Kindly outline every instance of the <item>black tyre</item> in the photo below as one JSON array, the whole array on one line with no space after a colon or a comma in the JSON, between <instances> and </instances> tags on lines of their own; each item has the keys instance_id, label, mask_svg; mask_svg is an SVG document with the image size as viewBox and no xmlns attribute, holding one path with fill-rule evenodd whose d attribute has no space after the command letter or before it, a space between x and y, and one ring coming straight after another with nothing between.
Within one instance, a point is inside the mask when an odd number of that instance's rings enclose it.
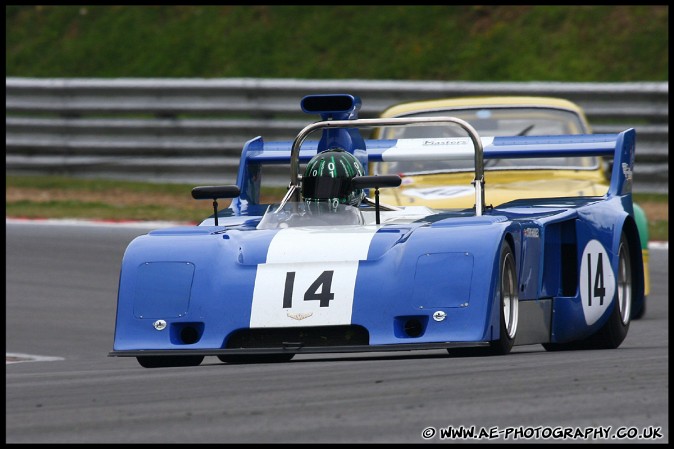
<instances>
[{"instance_id":1,"label":"black tyre","mask_svg":"<svg viewBox=\"0 0 674 449\"><path fill-rule=\"evenodd\" d=\"M632 271L629 244L627 238L623 232L619 247L619 256L617 286L614 298L613 309L608 320L597 333L581 341L565 343L547 343L542 345L546 350L551 351L582 349L614 349L620 346L627 334L631 318L632 292Z\"/></svg>"},{"instance_id":2,"label":"black tyre","mask_svg":"<svg viewBox=\"0 0 674 449\"><path fill-rule=\"evenodd\" d=\"M250 355L246 354L224 355L219 355L217 356L219 360L225 363L234 364L259 363L281 363L290 361L294 357L295 353L287 354L272 354Z\"/></svg>"},{"instance_id":3,"label":"black tyre","mask_svg":"<svg viewBox=\"0 0 674 449\"><path fill-rule=\"evenodd\" d=\"M632 271L630 255L629 244L625 234L622 234L619 249L618 273L617 286L613 308L610 318L604 326L594 335L587 340L588 348L593 349L614 349L620 346L627 334L629 327L631 315L632 295Z\"/></svg>"},{"instance_id":4,"label":"black tyre","mask_svg":"<svg viewBox=\"0 0 674 449\"><path fill-rule=\"evenodd\" d=\"M645 314L646 310L646 303L647 297L644 297L642 306L639 308L637 308L633 306L632 311L631 319L634 320L642 319Z\"/></svg>"},{"instance_id":5,"label":"black tyre","mask_svg":"<svg viewBox=\"0 0 674 449\"><path fill-rule=\"evenodd\" d=\"M498 288L496 292L495 302L500 308L500 334L499 339L490 342L488 347L464 348L448 348L447 350L450 356L461 356L504 355L509 353L513 346L517 331L519 310L518 285L514 254L508 242L504 241L501 246L500 255Z\"/></svg>"},{"instance_id":6,"label":"black tyre","mask_svg":"<svg viewBox=\"0 0 674 449\"><path fill-rule=\"evenodd\" d=\"M179 367L192 366L198 366L203 360L205 356L140 356L136 358L140 365L145 368Z\"/></svg>"}]
</instances>

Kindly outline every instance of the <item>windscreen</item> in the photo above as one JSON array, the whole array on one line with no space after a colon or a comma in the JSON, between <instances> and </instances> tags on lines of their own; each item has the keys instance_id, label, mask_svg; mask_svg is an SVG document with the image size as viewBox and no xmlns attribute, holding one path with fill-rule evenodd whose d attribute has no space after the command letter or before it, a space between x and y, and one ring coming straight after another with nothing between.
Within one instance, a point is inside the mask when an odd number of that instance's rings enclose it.
<instances>
[{"instance_id":1,"label":"windscreen","mask_svg":"<svg viewBox=\"0 0 674 449\"><path fill-rule=\"evenodd\" d=\"M282 207L278 204L270 205L257 227L257 229L282 229L292 227L317 226L329 226L362 225L364 222L361 212L358 207L344 204L325 202L287 202Z\"/></svg>"},{"instance_id":2,"label":"windscreen","mask_svg":"<svg viewBox=\"0 0 674 449\"><path fill-rule=\"evenodd\" d=\"M449 116L461 119L473 126L481 137L555 135L582 134L589 132L576 114L570 111L546 108L524 107L510 107L437 110L404 115L407 117L422 117ZM485 160L485 170L551 169L593 170L598 168L598 160L594 157L557 157L550 158L496 159ZM381 162L374 164L374 174L394 173L401 174L443 173L469 171L474 170L474 161L406 161L402 162ZM445 125L390 127L383 128L380 134L381 139L467 137L467 132L454 123Z\"/></svg>"}]
</instances>

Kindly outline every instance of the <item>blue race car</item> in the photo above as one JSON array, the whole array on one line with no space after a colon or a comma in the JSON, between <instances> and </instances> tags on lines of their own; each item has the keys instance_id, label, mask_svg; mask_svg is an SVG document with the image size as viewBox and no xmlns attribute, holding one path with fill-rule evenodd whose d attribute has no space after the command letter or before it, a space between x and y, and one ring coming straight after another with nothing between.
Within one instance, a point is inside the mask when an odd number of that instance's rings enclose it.
<instances>
[{"instance_id":1,"label":"blue race car","mask_svg":"<svg viewBox=\"0 0 674 449\"><path fill-rule=\"evenodd\" d=\"M346 94L308 95L300 101L304 113L319 114L322 119L303 128L292 142L266 142L259 136L244 144L236 185L194 187L193 198L212 201L214 213L197 225L156 230L132 240L122 260L112 356L135 357L143 368L199 365L207 355L228 363L289 361L297 354L420 350L444 348L451 354L508 354L514 345L542 344L546 350L617 348L628 334L631 307L642 305L644 297L643 264L631 193L636 131L629 129L617 134L501 137L480 137L467 121L451 117L359 119L360 98ZM485 203L485 162L494 159L567 157L572 156L606 156L615 158L608 192L604 196L518 199L493 207ZM397 175L369 176L368 162L415 161L473 161L475 168L471 188L475 199L473 208L436 210L423 206L394 207L379 202L380 189L396 189L402 181ZM360 129L387 126L430 126L458 126L468 137L421 138L385 140L363 139ZM291 172L285 196L265 205L265 179L274 178L282 169ZM228 208L218 209L218 199L232 198ZM314 132L320 132L320 140L307 140Z\"/></svg>"}]
</instances>

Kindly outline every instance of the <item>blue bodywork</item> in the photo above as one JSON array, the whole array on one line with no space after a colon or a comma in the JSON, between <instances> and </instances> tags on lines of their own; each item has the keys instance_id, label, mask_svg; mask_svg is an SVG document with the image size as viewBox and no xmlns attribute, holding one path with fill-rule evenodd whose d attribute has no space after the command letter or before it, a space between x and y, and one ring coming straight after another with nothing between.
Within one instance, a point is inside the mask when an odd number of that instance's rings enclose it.
<instances>
[{"instance_id":1,"label":"blue bodywork","mask_svg":"<svg viewBox=\"0 0 674 449\"><path fill-rule=\"evenodd\" d=\"M243 148L237 181L240 193L227 208L218 211L218 227L211 216L198 225L155 230L132 241L123 255L112 356L136 356L258 354L400 350L482 346L500 337L498 301L499 257L502 245L509 245L515 255L521 324L514 344L577 342L595 334L608 320L617 302L610 297L599 314L589 319L583 293L618 278L618 249L624 233L630 249L633 303L643 301L643 272L638 232L633 217L631 185L636 133L633 128L617 134L534 137L495 137L484 145L484 159L501 158L603 155L614 159L610 188L603 197L523 199L485 209L479 217L473 209L434 211L424 208L382 212L382 224L375 224L372 206L362 205L359 212L364 218L360 224L265 228L259 224L270 206L259 202L264 169L289 164L292 142L266 142L260 137L248 141ZM320 141L304 141L298 154L302 164L320 151L336 143L371 162L382 160L399 142L395 140L367 140L351 130L325 130ZM598 241L607 260L600 280L582 272L584 252ZM334 113L321 111L322 119L355 119L361 101L352 96L353 102Z\"/></svg>"}]
</instances>

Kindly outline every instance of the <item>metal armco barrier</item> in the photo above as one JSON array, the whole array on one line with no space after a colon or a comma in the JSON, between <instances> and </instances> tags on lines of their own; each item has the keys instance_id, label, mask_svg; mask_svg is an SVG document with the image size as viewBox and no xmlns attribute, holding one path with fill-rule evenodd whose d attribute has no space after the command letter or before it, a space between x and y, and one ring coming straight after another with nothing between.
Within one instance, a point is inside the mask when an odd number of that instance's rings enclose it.
<instances>
[{"instance_id":1,"label":"metal armco barrier","mask_svg":"<svg viewBox=\"0 0 674 449\"><path fill-rule=\"evenodd\" d=\"M267 140L292 140L304 126L321 118L302 113L298 102L306 95L320 93L347 93L360 96L363 102L359 118L374 118L386 108L399 102L438 98L491 95L529 95L567 98L583 107L595 133L613 133L632 127L638 132L634 190L638 192L668 193L668 82L593 83L531 82L449 82L427 81L263 79L242 78L230 79L44 79L6 77L6 173L43 173L200 184L234 182L242 147L247 140L260 135ZM287 170L278 174L279 185L287 183Z\"/></svg>"}]
</instances>

